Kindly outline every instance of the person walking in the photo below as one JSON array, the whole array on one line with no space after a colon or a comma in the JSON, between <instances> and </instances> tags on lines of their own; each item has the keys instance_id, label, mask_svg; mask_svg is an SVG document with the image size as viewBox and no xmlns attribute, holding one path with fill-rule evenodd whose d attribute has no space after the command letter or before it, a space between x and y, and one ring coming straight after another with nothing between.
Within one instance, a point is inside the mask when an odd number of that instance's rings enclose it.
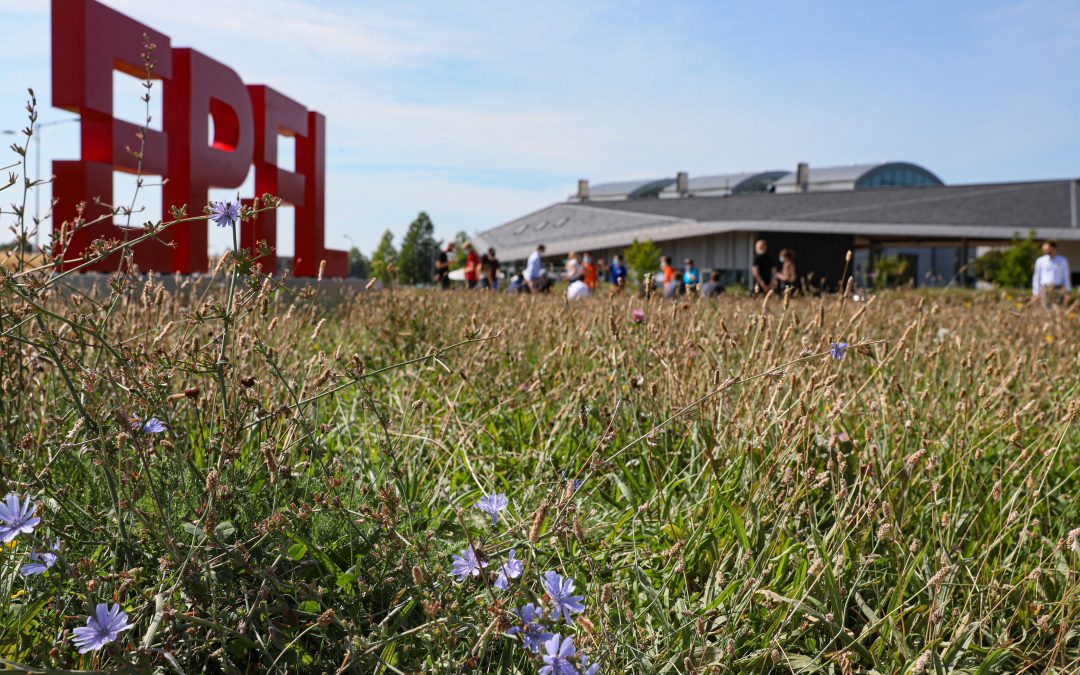
<instances>
[{"instance_id":1,"label":"person walking","mask_svg":"<svg viewBox=\"0 0 1080 675\"><path fill-rule=\"evenodd\" d=\"M463 244L466 252L466 262L464 268L464 275L467 286L467 288L471 290L477 287L479 279L479 269L480 261L470 241Z\"/></svg>"},{"instance_id":2,"label":"person walking","mask_svg":"<svg viewBox=\"0 0 1080 675\"><path fill-rule=\"evenodd\" d=\"M435 264L435 273L433 278L436 285L445 290L450 289L450 257L455 248L455 242L451 241L447 245L445 249L438 254Z\"/></svg>"},{"instance_id":3,"label":"person walking","mask_svg":"<svg viewBox=\"0 0 1080 675\"><path fill-rule=\"evenodd\" d=\"M788 288L791 288L793 293L797 292L797 272L794 252L790 249L782 249L779 253L780 265L780 269L776 272L775 277L777 284L777 291L782 296L786 293Z\"/></svg>"},{"instance_id":4,"label":"person walking","mask_svg":"<svg viewBox=\"0 0 1080 675\"><path fill-rule=\"evenodd\" d=\"M609 270L609 279L611 284L620 289L624 286L628 273L620 255L614 255Z\"/></svg>"},{"instance_id":5,"label":"person walking","mask_svg":"<svg viewBox=\"0 0 1080 675\"><path fill-rule=\"evenodd\" d=\"M598 273L596 264L592 261L591 256L586 252L582 257L582 280L589 289L591 291L595 290L597 283L597 275Z\"/></svg>"},{"instance_id":6,"label":"person walking","mask_svg":"<svg viewBox=\"0 0 1080 675\"><path fill-rule=\"evenodd\" d=\"M544 244L539 244L534 252L528 258L524 274L525 287L531 292L543 292L547 290L547 280L542 267L542 263L541 259L546 250Z\"/></svg>"},{"instance_id":7,"label":"person walking","mask_svg":"<svg viewBox=\"0 0 1080 675\"><path fill-rule=\"evenodd\" d=\"M774 278L775 264L772 257L768 253L768 244L764 239L760 239L755 244L755 253L751 270L754 283L754 292L766 293L774 287Z\"/></svg>"},{"instance_id":8,"label":"person walking","mask_svg":"<svg viewBox=\"0 0 1080 675\"><path fill-rule=\"evenodd\" d=\"M495 292L499 291L499 280L500 264L497 258L495 249L490 246L487 252L488 262L487 274L489 288Z\"/></svg>"},{"instance_id":9,"label":"person walking","mask_svg":"<svg viewBox=\"0 0 1080 675\"><path fill-rule=\"evenodd\" d=\"M1032 296L1039 298L1043 306L1048 309L1062 302L1065 296L1072 292L1071 275L1068 261L1064 256L1057 254L1057 244L1054 240L1043 241L1042 247L1043 255L1036 260L1032 280Z\"/></svg>"}]
</instances>

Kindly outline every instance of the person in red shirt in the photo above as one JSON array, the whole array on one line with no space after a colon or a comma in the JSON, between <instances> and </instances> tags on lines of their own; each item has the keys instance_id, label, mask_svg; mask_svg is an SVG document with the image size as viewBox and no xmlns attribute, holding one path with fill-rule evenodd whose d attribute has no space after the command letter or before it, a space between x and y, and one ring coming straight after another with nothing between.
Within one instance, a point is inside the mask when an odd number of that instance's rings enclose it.
<instances>
[{"instance_id":1,"label":"person in red shirt","mask_svg":"<svg viewBox=\"0 0 1080 675\"><path fill-rule=\"evenodd\" d=\"M464 274L467 287L471 290L476 288L479 280L480 266L480 261L478 256L470 242L465 242L464 247L467 254L464 269Z\"/></svg>"},{"instance_id":2,"label":"person in red shirt","mask_svg":"<svg viewBox=\"0 0 1080 675\"><path fill-rule=\"evenodd\" d=\"M582 259L583 263L583 281L590 290L595 290L597 283L598 274L596 265L592 260L590 254L584 254Z\"/></svg>"}]
</instances>

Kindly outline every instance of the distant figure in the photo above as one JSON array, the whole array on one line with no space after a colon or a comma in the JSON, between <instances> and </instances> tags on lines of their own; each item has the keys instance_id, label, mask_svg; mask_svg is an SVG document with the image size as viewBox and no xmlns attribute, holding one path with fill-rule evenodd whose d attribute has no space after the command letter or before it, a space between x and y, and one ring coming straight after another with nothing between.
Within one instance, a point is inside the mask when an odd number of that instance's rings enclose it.
<instances>
[{"instance_id":1,"label":"distant figure","mask_svg":"<svg viewBox=\"0 0 1080 675\"><path fill-rule=\"evenodd\" d=\"M597 284L598 272L596 264L592 260L590 254L586 253L582 257L582 280L590 291L595 290Z\"/></svg>"},{"instance_id":2,"label":"distant figure","mask_svg":"<svg viewBox=\"0 0 1080 675\"><path fill-rule=\"evenodd\" d=\"M704 283L701 289L701 297L715 297L725 292L725 288L720 282L720 276L719 272L713 271L710 276L710 280Z\"/></svg>"},{"instance_id":3,"label":"distant figure","mask_svg":"<svg viewBox=\"0 0 1080 675\"><path fill-rule=\"evenodd\" d=\"M609 269L604 258L596 259L596 264L597 274L598 280L605 280L609 278Z\"/></svg>"},{"instance_id":4,"label":"distant figure","mask_svg":"<svg viewBox=\"0 0 1080 675\"><path fill-rule=\"evenodd\" d=\"M695 286L700 283L700 274L692 259L688 258L684 260L683 279L683 285L688 287Z\"/></svg>"},{"instance_id":5,"label":"distant figure","mask_svg":"<svg viewBox=\"0 0 1080 675\"><path fill-rule=\"evenodd\" d=\"M525 286L532 292L546 292L548 285L548 281L542 267L541 259L546 250L544 245L540 244L527 260L524 276Z\"/></svg>"},{"instance_id":6,"label":"distant figure","mask_svg":"<svg viewBox=\"0 0 1080 675\"><path fill-rule=\"evenodd\" d=\"M679 281L676 276L676 272L672 265L672 261L670 256L663 256L661 259L661 268L663 275L663 294L665 298L674 298L680 287Z\"/></svg>"},{"instance_id":7,"label":"distant figure","mask_svg":"<svg viewBox=\"0 0 1080 675\"><path fill-rule=\"evenodd\" d=\"M766 241L762 239L755 243L755 255L751 272L754 280L754 292L766 293L773 288L775 264L772 257L768 253L768 245Z\"/></svg>"},{"instance_id":8,"label":"distant figure","mask_svg":"<svg viewBox=\"0 0 1080 675\"><path fill-rule=\"evenodd\" d=\"M490 264L489 256L484 252L480 257L480 261L478 266L479 286L480 290L490 290L489 270Z\"/></svg>"},{"instance_id":9,"label":"distant figure","mask_svg":"<svg viewBox=\"0 0 1080 675\"><path fill-rule=\"evenodd\" d=\"M581 267L575 252L572 251L568 253L568 257L565 263L565 267L564 276L567 281L571 283L575 281L580 281L582 277Z\"/></svg>"},{"instance_id":10,"label":"distant figure","mask_svg":"<svg viewBox=\"0 0 1080 675\"><path fill-rule=\"evenodd\" d=\"M464 275L467 286L470 290L474 289L478 286L480 260L470 241L463 245L467 255L464 270Z\"/></svg>"},{"instance_id":11,"label":"distant figure","mask_svg":"<svg viewBox=\"0 0 1080 675\"><path fill-rule=\"evenodd\" d=\"M519 273L513 275L510 279L507 290L508 294L516 294L521 292L525 287L524 275Z\"/></svg>"},{"instance_id":12,"label":"distant figure","mask_svg":"<svg viewBox=\"0 0 1080 675\"><path fill-rule=\"evenodd\" d=\"M625 280L628 274L626 266L624 265L620 255L614 255L612 261L612 263L609 269L609 280L615 287L622 288L625 284Z\"/></svg>"},{"instance_id":13,"label":"distant figure","mask_svg":"<svg viewBox=\"0 0 1080 675\"><path fill-rule=\"evenodd\" d=\"M490 246L487 253L488 261L487 275L488 279L488 285L490 289L497 292L499 289L499 278L500 264L497 258L495 249Z\"/></svg>"},{"instance_id":14,"label":"distant figure","mask_svg":"<svg viewBox=\"0 0 1080 675\"><path fill-rule=\"evenodd\" d=\"M787 288L791 288L794 294L797 290L797 272L794 260L794 252L790 249L782 249L779 254L780 264L780 269L775 273L775 278L777 282L777 291L782 297L786 292Z\"/></svg>"},{"instance_id":15,"label":"distant figure","mask_svg":"<svg viewBox=\"0 0 1080 675\"><path fill-rule=\"evenodd\" d=\"M568 300L574 300L587 297L590 291L589 287L582 280L578 279L570 283L567 292L567 296Z\"/></svg>"},{"instance_id":16,"label":"distant figure","mask_svg":"<svg viewBox=\"0 0 1080 675\"><path fill-rule=\"evenodd\" d=\"M1038 297L1044 307L1049 308L1062 302L1065 295L1071 293L1072 288L1069 264L1067 259L1057 253L1057 245L1055 241L1045 241L1042 245L1043 255L1036 260L1032 280L1032 290L1033 296Z\"/></svg>"},{"instance_id":17,"label":"distant figure","mask_svg":"<svg viewBox=\"0 0 1080 675\"><path fill-rule=\"evenodd\" d=\"M455 248L455 242L451 241L447 245L445 249L438 254L435 265L434 283L445 290L450 288L450 266L449 257L453 252Z\"/></svg>"}]
</instances>

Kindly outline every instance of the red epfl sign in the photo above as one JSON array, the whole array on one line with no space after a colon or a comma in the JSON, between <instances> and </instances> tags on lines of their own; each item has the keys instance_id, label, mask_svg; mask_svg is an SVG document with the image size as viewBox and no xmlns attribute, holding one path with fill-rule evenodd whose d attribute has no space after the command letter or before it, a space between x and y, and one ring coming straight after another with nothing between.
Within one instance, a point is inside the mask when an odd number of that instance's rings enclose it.
<instances>
[{"instance_id":1,"label":"red epfl sign","mask_svg":"<svg viewBox=\"0 0 1080 675\"><path fill-rule=\"evenodd\" d=\"M54 195L59 201L53 221L74 220L78 203L87 202L83 218L88 221L109 213L108 204L114 204L113 171L136 172L139 164L126 147L138 148L137 125L113 118L113 70L144 78L144 34L155 44L153 77L163 83L163 130L146 129L141 171L145 174L168 176L162 195L165 214L171 206L187 205L189 215L201 214L211 188L238 188L254 164L255 195L270 193L295 207L295 257L293 274L314 277L324 259L326 276L346 276L347 253L325 248L325 117L265 85L246 85L233 69L191 48L172 48L169 37L92 0L52 0L52 104L81 115L81 160L54 162ZM151 239L136 246L134 260L145 271L193 273L208 269L208 223L200 222L179 224L159 234L170 246ZM80 257L90 243L99 238L123 238L123 232L108 219L76 231L62 257L68 260ZM276 215L271 209L241 227L241 246L253 251L261 240L276 250ZM296 168L291 172L278 167L278 137L282 134L295 137ZM101 270L115 269L116 261L106 260L94 266ZM213 117L213 139L210 135L209 117Z\"/></svg>"}]
</instances>

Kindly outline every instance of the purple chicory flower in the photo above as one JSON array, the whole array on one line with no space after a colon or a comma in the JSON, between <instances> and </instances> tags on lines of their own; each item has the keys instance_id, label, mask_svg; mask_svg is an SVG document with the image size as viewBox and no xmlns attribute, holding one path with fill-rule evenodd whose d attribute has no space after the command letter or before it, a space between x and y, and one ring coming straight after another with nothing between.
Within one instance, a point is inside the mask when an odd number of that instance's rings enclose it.
<instances>
[{"instance_id":1,"label":"purple chicory flower","mask_svg":"<svg viewBox=\"0 0 1080 675\"><path fill-rule=\"evenodd\" d=\"M30 534L40 522L40 518L33 516L36 505L32 505L30 495L26 496L24 501L20 505L19 496L13 492L7 495L4 502L0 503L0 542L9 543L21 533Z\"/></svg>"},{"instance_id":2,"label":"purple chicory flower","mask_svg":"<svg viewBox=\"0 0 1080 675\"><path fill-rule=\"evenodd\" d=\"M509 552L509 558L502 566L494 585L498 589L505 591L509 585L509 580L520 577L524 569L524 562L515 558L515 549L511 548Z\"/></svg>"},{"instance_id":3,"label":"purple chicory flower","mask_svg":"<svg viewBox=\"0 0 1080 675\"><path fill-rule=\"evenodd\" d=\"M539 675L579 675L578 671L571 661L575 656L574 639L572 635L562 640L560 634L553 634L551 638L544 642L544 648L547 653L542 657L545 665L538 670Z\"/></svg>"},{"instance_id":4,"label":"purple chicory flower","mask_svg":"<svg viewBox=\"0 0 1080 675\"><path fill-rule=\"evenodd\" d=\"M645 318L645 311L640 308L636 308L632 310L631 317L634 323L642 323Z\"/></svg>"},{"instance_id":5,"label":"purple chicory flower","mask_svg":"<svg viewBox=\"0 0 1080 675\"><path fill-rule=\"evenodd\" d=\"M462 551L461 555L456 555L452 556L453 574L459 582L463 581L470 576L479 576L487 564L479 560L474 548L471 545Z\"/></svg>"},{"instance_id":6,"label":"purple chicory flower","mask_svg":"<svg viewBox=\"0 0 1080 675\"><path fill-rule=\"evenodd\" d=\"M595 663L590 665L587 653L583 652L579 654L580 666L580 675L596 675L600 668L600 665Z\"/></svg>"},{"instance_id":7,"label":"purple chicory flower","mask_svg":"<svg viewBox=\"0 0 1080 675\"><path fill-rule=\"evenodd\" d=\"M839 361L843 359L844 355L844 350L849 347L848 343L840 341L840 342L831 343L829 351L832 358Z\"/></svg>"},{"instance_id":8,"label":"purple chicory flower","mask_svg":"<svg viewBox=\"0 0 1080 675\"><path fill-rule=\"evenodd\" d=\"M573 492L576 493L580 488L583 483L583 479L573 479ZM560 471L560 477L563 481L569 480L565 471Z\"/></svg>"},{"instance_id":9,"label":"purple chicory flower","mask_svg":"<svg viewBox=\"0 0 1080 675\"><path fill-rule=\"evenodd\" d=\"M167 430L168 426L163 422L156 418L152 418L142 421L138 414L133 413L131 418L135 421L131 425L132 429L146 433L153 434L160 433Z\"/></svg>"},{"instance_id":10,"label":"purple chicory flower","mask_svg":"<svg viewBox=\"0 0 1080 675\"><path fill-rule=\"evenodd\" d=\"M240 219L241 207L239 203L218 201L220 202L214 202L209 205L209 219L215 222L215 224L221 227L230 227L236 224Z\"/></svg>"},{"instance_id":11,"label":"purple chicory flower","mask_svg":"<svg viewBox=\"0 0 1080 675\"><path fill-rule=\"evenodd\" d=\"M128 615L122 610L118 604L113 604L111 608L105 603L99 603L96 607L95 614L87 618L87 626L74 628L72 638L80 654L99 649L117 638L119 633L132 627L128 622Z\"/></svg>"},{"instance_id":12,"label":"purple chicory flower","mask_svg":"<svg viewBox=\"0 0 1080 675\"><path fill-rule=\"evenodd\" d=\"M572 595L575 585L573 580L561 577L556 571L549 571L544 574L542 585L553 605L548 617L558 621L560 614L569 626L574 624L570 614L584 611L583 596L577 595Z\"/></svg>"},{"instance_id":13,"label":"purple chicory flower","mask_svg":"<svg viewBox=\"0 0 1080 675\"><path fill-rule=\"evenodd\" d=\"M507 507L509 503L507 496L501 493L496 494L486 495L476 502L475 507L491 516L493 526L497 525L498 513Z\"/></svg>"},{"instance_id":14,"label":"purple chicory flower","mask_svg":"<svg viewBox=\"0 0 1080 675\"><path fill-rule=\"evenodd\" d=\"M50 551L31 551L29 558L32 562L23 564L21 568L22 574L29 576L41 574L54 566L58 558L57 554L60 549L60 542L58 538L50 548Z\"/></svg>"},{"instance_id":15,"label":"purple chicory flower","mask_svg":"<svg viewBox=\"0 0 1080 675\"><path fill-rule=\"evenodd\" d=\"M522 622L524 626L516 626L509 629L507 635L521 634L524 647L534 653L538 653L543 643L551 638L552 634L544 630L543 626L539 623L542 619L542 611L531 602L514 611Z\"/></svg>"}]
</instances>

